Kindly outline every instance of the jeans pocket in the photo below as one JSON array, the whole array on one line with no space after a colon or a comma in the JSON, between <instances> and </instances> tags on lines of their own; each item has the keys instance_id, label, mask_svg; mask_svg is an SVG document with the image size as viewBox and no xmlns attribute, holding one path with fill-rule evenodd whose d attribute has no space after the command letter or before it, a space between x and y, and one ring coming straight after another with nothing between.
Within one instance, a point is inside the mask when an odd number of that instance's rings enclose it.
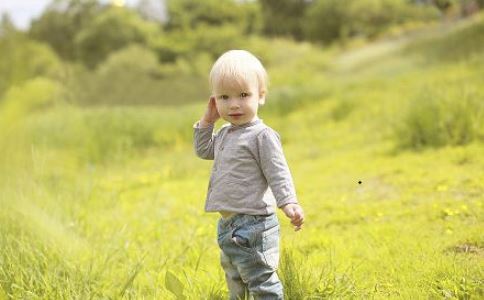
<instances>
[{"instance_id":1,"label":"jeans pocket","mask_svg":"<svg viewBox=\"0 0 484 300\"><path fill-rule=\"evenodd\" d=\"M253 252L254 248L254 245L253 232L250 226L241 226L236 228L232 231L231 238L232 241L238 248L248 252Z\"/></svg>"}]
</instances>

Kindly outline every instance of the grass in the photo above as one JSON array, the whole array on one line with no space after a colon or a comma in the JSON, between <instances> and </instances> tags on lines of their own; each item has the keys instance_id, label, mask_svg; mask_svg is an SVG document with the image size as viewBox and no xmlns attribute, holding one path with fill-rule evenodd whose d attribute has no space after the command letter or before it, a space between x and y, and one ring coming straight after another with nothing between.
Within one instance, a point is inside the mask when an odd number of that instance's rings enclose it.
<instances>
[{"instance_id":1,"label":"grass","mask_svg":"<svg viewBox=\"0 0 484 300\"><path fill-rule=\"evenodd\" d=\"M278 211L282 226L280 273L287 299L441 299L477 299L483 297L483 267L484 239L482 232L484 209L484 148L479 113L469 120L474 135L463 143L454 143L452 138L436 144L428 143L418 144L406 139L421 128L408 123L409 118L423 119L413 109L427 100L421 95L427 91L431 100L440 95L449 99L442 105L443 117L453 116L452 108L461 98L463 88L478 105L481 96L483 56L476 53L470 61L466 55L430 64L418 60L425 41L417 40L418 47L403 55L398 48L350 67L322 63L320 72L313 66L297 79L283 67L273 66L279 73L273 84L272 105L261 110L261 118L281 134L285 151L307 219L303 231L294 232L285 217ZM202 103L179 108L148 107L105 109L67 107L61 106L29 115L8 132L1 133L0 149L0 298L80 298L177 299L215 299L226 299L227 293L215 238L217 215L203 213L203 205L211 163L195 157L191 144L191 126L204 111ZM290 64L298 65L330 54L310 56L314 49L297 46L304 53ZM473 107L457 115L460 119L480 110ZM296 105L290 101L299 95L305 95L305 100ZM296 87L305 80L303 92ZM439 36L440 44L446 37Z\"/></svg>"}]
</instances>

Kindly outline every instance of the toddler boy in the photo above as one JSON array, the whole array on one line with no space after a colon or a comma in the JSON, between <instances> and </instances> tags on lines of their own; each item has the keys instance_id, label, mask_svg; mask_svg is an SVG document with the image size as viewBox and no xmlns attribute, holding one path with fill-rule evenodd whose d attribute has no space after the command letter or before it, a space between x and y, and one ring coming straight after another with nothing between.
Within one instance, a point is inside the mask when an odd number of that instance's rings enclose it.
<instances>
[{"instance_id":1,"label":"toddler boy","mask_svg":"<svg viewBox=\"0 0 484 300\"><path fill-rule=\"evenodd\" d=\"M250 294L256 299L283 299L283 287L276 273L279 260L279 224L275 211L276 206L282 209L297 231L301 229L304 219L303 209L298 203L291 174L286 161L278 133L264 123L257 115L259 105L264 105L267 89L267 73L258 59L249 52L242 50L231 50L220 56L213 66L210 75L210 84L212 91L205 114L194 126L194 146L196 154L203 159L214 160L205 205L205 212L218 212L222 215L218 222L218 243L221 250L221 264L224 271L231 299L243 299ZM213 133L214 123L220 118L229 121L217 133Z\"/></svg>"}]
</instances>

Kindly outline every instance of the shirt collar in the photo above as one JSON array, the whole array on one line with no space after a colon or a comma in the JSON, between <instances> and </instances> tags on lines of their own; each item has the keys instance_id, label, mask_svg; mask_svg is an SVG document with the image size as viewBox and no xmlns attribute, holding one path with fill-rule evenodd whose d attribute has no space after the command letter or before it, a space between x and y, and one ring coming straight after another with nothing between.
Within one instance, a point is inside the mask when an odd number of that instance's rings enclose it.
<instances>
[{"instance_id":1,"label":"shirt collar","mask_svg":"<svg viewBox=\"0 0 484 300\"><path fill-rule=\"evenodd\" d=\"M243 124L239 125L235 125L231 124L230 127L230 128L234 130L234 129L241 128L245 128L249 127L262 123L263 119L261 119L257 118L256 120Z\"/></svg>"}]
</instances>

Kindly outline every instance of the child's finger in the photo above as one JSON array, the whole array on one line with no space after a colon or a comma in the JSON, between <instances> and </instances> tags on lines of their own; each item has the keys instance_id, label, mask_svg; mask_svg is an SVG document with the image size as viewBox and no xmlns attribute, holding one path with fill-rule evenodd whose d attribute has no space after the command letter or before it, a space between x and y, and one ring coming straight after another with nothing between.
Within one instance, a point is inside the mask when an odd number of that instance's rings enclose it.
<instances>
[{"instance_id":1,"label":"child's finger","mask_svg":"<svg viewBox=\"0 0 484 300\"><path fill-rule=\"evenodd\" d=\"M293 220L302 220L304 218L302 213L300 211L296 210L294 213L293 218Z\"/></svg>"},{"instance_id":2,"label":"child's finger","mask_svg":"<svg viewBox=\"0 0 484 300\"><path fill-rule=\"evenodd\" d=\"M298 217L298 219L303 220L304 220L304 212L302 210L298 210L296 213L296 214Z\"/></svg>"},{"instance_id":3,"label":"child's finger","mask_svg":"<svg viewBox=\"0 0 484 300\"><path fill-rule=\"evenodd\" d=\"M297 210L294 213L294 217L292 218L292 222L296 225L302 224L302 223L304 220L304 216L302 212Z\"/></svg>"},{"instance_id":4,"label":"child's finger","mask_svg":"<svg viewBox=\"0 0 484 300\"><path fill-rule=\"evenodd\" d=\"M303 220L296 220L298 221L293 220L291 223L295 226L300 226L304 223Z\"/></svg>"},{"instance_id":5,"label":"child's finger","mask_svg":"<svg viewBox=\"0 0 484 300\"><path fill-rule=\"evenodd\" d=\"M215 96L211 96L209 100L209 106L214 107L216 107L216 100Z\"/></svg>"}]
</instances>

